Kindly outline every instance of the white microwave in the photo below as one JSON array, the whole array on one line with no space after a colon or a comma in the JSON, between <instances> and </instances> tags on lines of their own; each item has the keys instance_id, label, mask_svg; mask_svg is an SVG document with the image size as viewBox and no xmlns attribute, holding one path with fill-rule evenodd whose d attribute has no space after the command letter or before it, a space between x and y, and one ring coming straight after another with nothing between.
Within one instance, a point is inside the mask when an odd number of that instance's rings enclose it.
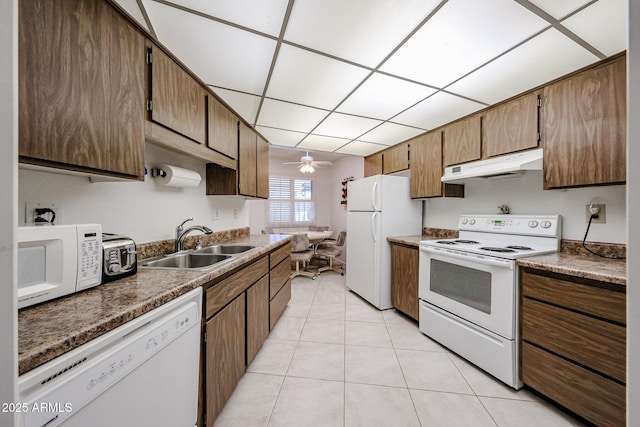
<instances>
[{"instance_id":1,"label":"white microwave","mask_svg":"<svg viewBox=\"0 0 640 427\"><path fill-rule=\"evenodd\" d=\"M102 276L102 227L98 224L84 224L80 225L63 225L18 227L17 233L18 247L18 308L23 308L92 287L100 284Z\"/></svg>"}]
</instances>

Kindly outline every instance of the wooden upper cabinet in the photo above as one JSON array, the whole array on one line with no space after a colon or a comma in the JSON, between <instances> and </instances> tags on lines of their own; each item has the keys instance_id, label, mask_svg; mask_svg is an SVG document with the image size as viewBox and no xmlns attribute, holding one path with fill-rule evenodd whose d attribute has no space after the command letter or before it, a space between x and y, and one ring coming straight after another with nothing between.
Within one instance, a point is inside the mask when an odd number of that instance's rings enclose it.
<instances>
[{"instance_id":1,"label":"wooden upper cabinet","mask_svg":"<svg viewBox=\"0 0 640 427\"><path fill-rule=\"evenodd\" d=\"M268 142L258 135L257 137L256 148L257 161L256 166L256 197L265 199L269 199L269 147Z\"/></svg>"},{"instance_id":2,"label":"wooden upper cabinet","mask_svg":"<svg viewBox=\"0 0 640 427\"><path fill-rule=\"evenodd\" d=\"M151 120L201 144L206 144L206 91L196 80L171 58L158 47L154 46L151 49L151 99L152 103Z\"/></svg>"},{"instance_id":3,"label":"wooden upper cabinet","mask_svg":"<svg viewBox=\"0 0 640 427\"><path fill-rule=\"evenodd\" d=\"M617 184L626 182L626 56L622 56L594 68L584 71L569 78L545 87L542 111L545 176L545 188L551 188L606 184Z\"/></svg>"},{"instance_id":4,"label":"wooden upper cabinet","mask_svg":"<svg viewBox=\"0 0 640 427\"><path fill-rule=\"evenodd\" d=\"M239 148L238 171L238 193L241 195L255 197L257 193L257 181L256 177L257 159L257 151L256 149L257 135L250 127L243 123L240 123L239 136Z\"/></svg>"},{"instance_id":5,"label":"wooden upper cabinet","mask_svg":"<svg viewBox=\"0 0 640 427\"><path fill-rule=\"evenodd\" d=\"M145 84L144 37L106 2L86 0L69 0L58 2L43 0L20 1L19 14L19 71L18 75L19 105L19 152L20 162L140 180L144 180L144 114Z\"/></svg>"},{"instance_id":6,"label":"wooden upper cabinet","mask_svg":"<svg viewBox=\"0 0 640 427\"><path fill-rule=\"evenodd\" d=\"M230 110L213 96L214 95L208 94L208 134L207 143L208 147L221 153L233 159L237 159L238 147L238 128L239 120Z\"/></svg>"},{"instance_id":7,"label":"wooden upper cabinet","mask_svg":"<svg viewBox=\"0 0 640 427\"><path fill-rule=\"evenodd\" d=\"M481 159L481 117L479 113L466 119L455 122L443 128L443 155L444 167Z\"/></svg>"},{"instance_id":8,"label":"wooden upper cabinet","mask_svg":"<svg viewBox=\"0 0 640 427\"><path fill-rule=\"evenodd\" d=\"M538 126L538 93L530 93L518 97L512 100L489 109L484 113L482 130L483 136L483 149L486 157L491 157L523 150L537 148L539 131Z\"/></svg>"},{"instance_id":9,"label":"wooden upper cabinet","mask_svg":"<svg viewBox=\"0 0 640 427\"><path fill-rule=\"evenodd\" d=\"M383 160L382 153L378 152L364 158L364 177L366 177L381 174L383 173Z\"/></svg>"},{"instance_id":10,"label":"wooden upper cabinet","mask_svg":"<svg viewBox=\"0 0 640 427\"><path fill-rule=\"evenodd\" d=\"M398 144L385 150L382 156L382 170L384 174L389 174L408 169L409 167L409 142L403 142L405 143Z\"/></svg>"},{"instance_id":11,"label":"wooden upper cabinet","mask_svg":"<svg viewBox=\"0 0 640 427\"><path fill-rule=\"evenodd\" d=\"M456 184L445 184L440 181L443 174L442 155L442 133L439 131L433 131L416 137L409 141L411 147L410 184L410 198L425 198L446 196L449 197L464 197L464 186Z\"/></svg>"}]
</instances>

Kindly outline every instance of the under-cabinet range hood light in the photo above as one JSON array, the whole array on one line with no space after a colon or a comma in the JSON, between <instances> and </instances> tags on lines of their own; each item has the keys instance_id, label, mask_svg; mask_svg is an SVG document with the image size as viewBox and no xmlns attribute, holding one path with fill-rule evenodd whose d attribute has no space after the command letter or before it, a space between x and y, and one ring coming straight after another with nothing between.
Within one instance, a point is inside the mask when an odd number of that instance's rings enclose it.
<instances>
[{"instance_id":1,"label":"under-cabinet range hood light","mask_svg":"<svg viewBox=\"0 0 640 427\"><path fill-rule=\"evenodd\" d=\"M543 149L532 150L474 162L454 166L446 167L444 175L441 179L442 182L449 182L471 178L491 178L495 177L520 174L528 170L543 170Z\"/></svg>"}]
</instances>

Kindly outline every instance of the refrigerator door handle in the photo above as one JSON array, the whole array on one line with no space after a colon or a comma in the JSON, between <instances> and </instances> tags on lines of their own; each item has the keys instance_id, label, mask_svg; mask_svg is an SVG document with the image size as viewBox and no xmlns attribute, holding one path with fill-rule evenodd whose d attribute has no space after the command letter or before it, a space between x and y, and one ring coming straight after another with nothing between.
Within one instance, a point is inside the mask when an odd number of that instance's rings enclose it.
<instances>
[{"instance_id":1,"label":"refrigerator door handle","mask_svg":"<svg viewBox=\"0 0 640 427\"><path fill-rule=\"evenodd\" d=\"M376 193L378 182L376 181L374 181L372 188L371 201L372 207L374 211L378 211L378 209L376 206L376 199L377 191Z\"/></svg>"},{"instance_id":2,"label":"refrigerator door handle","mask_svg":"<svg viewBox=\"0 0 640 427\"><path fill-rule=\"evenodd\" d=\"M375 219L379 212L374 212L371 217L371 231L374 244L376 241L377 243L377 240L375 230Z\"/></svg>"}]
</instances>

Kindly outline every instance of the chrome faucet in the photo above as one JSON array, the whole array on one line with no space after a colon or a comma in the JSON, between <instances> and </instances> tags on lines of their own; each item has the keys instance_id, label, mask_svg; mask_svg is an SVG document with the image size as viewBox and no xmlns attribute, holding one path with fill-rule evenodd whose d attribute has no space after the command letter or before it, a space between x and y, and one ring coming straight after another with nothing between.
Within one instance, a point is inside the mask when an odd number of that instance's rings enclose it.
<instances>
[{"instance_id":1,"label":"chrome faucet","mask_svg":"<svg viewBox=\"0 0 640 427\"><path fill-rule=\"evenodd\" d=\"M214 232L209 228L204 226L198 225L190 227L186 229L183 229L184 224L188 222L193 220L193 218L189 217L180 224L176 229L176 252L180 252L183 248L184 239L189 232L196 230L200 231L205 234L211 234Z\"/></svg>"}]
</instances>

